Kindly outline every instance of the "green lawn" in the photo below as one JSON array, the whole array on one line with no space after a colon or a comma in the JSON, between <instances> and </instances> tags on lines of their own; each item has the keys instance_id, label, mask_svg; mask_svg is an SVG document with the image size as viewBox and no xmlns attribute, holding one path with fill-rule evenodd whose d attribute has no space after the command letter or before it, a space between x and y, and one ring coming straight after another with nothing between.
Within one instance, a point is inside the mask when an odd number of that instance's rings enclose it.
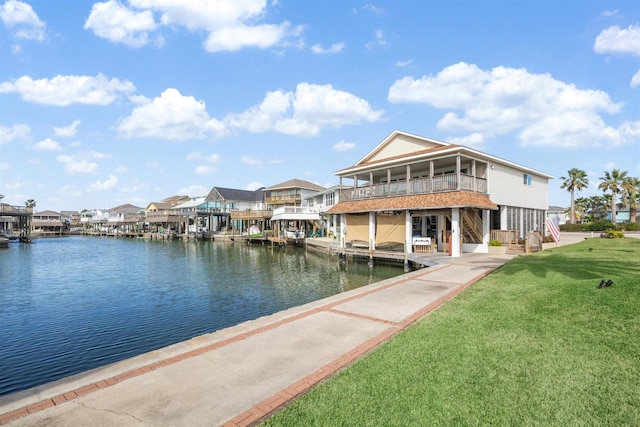
<instances>
[{"instance_id":1,"label":"green lawn","mask_svg":"<svg viewBox=\"0 0 640 427\"><path fill-rule=\"evenodd\" d=\"M387 343L264 422L265 426L424 426L443 425L640 426L640 239L627 238L619 240L592 239L530 255L517 257ZM597 289L600 279L612 279L615 283L609 288Z\"/></svg>"}]
</instances>

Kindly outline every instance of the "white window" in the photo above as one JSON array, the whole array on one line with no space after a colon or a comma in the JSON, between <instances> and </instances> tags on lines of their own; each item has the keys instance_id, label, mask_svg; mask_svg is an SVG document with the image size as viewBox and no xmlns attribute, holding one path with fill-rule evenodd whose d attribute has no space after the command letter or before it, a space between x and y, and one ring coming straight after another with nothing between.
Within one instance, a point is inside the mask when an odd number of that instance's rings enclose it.
<instances>
[{"instance_id":1,"label":"white window","mask_svg":"<svg viewBox=\"0 0 640 427\"><path fill-rule=\"evenodd\" d=\"M532 176L528 174L524 173L526 174L523 174L523 184L526 185L531 186L532 184Z\"/></svg>"},{"instance_id":2,"label":"white window","mask_svg":"<svg viewBox=\"0 0 640 427\"><path fill-rule=\"evenodd\" d=\"M333 206L335 203L335 193L331 192L326 194L325 195L325 206Z\"/></svg>"}]
</instances>

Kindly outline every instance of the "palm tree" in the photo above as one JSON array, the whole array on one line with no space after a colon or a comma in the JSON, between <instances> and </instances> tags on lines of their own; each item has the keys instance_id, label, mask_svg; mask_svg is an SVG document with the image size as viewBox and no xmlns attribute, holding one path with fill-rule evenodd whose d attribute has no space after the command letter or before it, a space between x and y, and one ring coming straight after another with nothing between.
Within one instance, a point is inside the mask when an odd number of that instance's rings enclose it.
<instances>
[{"instance_id":1,"label":"palm tree","mask_svg":"<svg viewBox=\"0 0 640 427\"><path fill-rule=\"evenodd\" d=\"M630 177L623 183L623 187L626 200L626 204L629 206L630 214L630 222L636 222L637 210L638 203L640 202L640 178L636 177Z\"/></svg>"},{"instance_id":2,"label":"palm tree","mask_svg":"<svg viewBox=\"0 0 640 427\"><path fill-rule=\"evenodd\" d=\"M36 201L33 199L29 199L25 202L25 206L28 208L32 208L36 206Z\"/></svg>"},{"instance_id":3,"label":"palm tree","mask_svg":"<svg viewBox=\"0 0 640 427\"><path fill-rule=\"evenodd\" d=\"M589 181L586 172L582 170L575 168L571 168L568 172L567 178L563 177L559 178L564 181L561 186L562 189L565 189L570 192L571 196L571 213L570 220L572 224L575 223L576 216L575 215L575 208L574 193L588 187Z\"/></svg>"},{"instance_id":4,"label":"palm tree","mask_svg":"<svg viewBox=\"0 0 640 427\"><path fill-rule=\"evenodd\" d=\"M605 176L598 179L602 181L599 185L598 188L604 191L610 191L612 200L611 201L611 221L615 226L616 222L616 206L617 202L616 198L617 194L623 191L622 185L627 178L627 172L614 169L611 172L605 171Z\"/></svg>"},{"instance_id":5,"label":"palm tree","mask_svg":"<svg viewBox=\"0 0 640 427\"><path fill-rule=\"evenodd\" d=\"M607 200L605 196L599 196L590 196L586 201L587 210L589 214L589 220L592 221L601 220L605 219L608 204Z\"/></svg>"}]
</instances>

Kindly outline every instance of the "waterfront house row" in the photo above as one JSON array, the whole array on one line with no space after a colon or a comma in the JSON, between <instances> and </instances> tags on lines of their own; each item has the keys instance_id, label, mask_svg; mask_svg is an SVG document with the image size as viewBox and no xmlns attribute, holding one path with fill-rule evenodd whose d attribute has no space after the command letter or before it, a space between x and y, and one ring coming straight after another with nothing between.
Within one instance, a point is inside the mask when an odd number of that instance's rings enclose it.
<instances>
[{"instance_id":1,"label":"waterfront house row","mask_svg":"<svg viewBox=\"0 0 640 427\"><path fill-rule=\"evenodd\" d=\"M398 131L394 131L356 164L335 173L340 179L339 202L328 210L328 214L339 216L340 246L362 247L371 250L382 249L401 250L409 253L414 250L417 242L428 244L430 249L450 252L452 256L459 256L463 252L488 252L488 244L492 236L491 230L512 230L516 238L523 238L533 231L543 231L546 211L548 207L548 182L551 175L464 146L442 142Z\"/></svg>"}]
</instances>

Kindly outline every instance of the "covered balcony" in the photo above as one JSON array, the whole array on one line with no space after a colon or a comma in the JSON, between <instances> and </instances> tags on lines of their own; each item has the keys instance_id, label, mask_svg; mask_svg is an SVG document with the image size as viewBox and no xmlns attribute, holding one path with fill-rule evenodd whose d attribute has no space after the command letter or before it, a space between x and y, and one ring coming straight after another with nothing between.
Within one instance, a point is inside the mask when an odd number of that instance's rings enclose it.
<instances>
[{"instance_id":1,"label":"covered balcony","mask_svg":"<svg viewBox=\"0 0 640 427\"><path fill-rule=\"evenodd\" d=\"M454 156L446 158L410 164L360 172L352 176L353 186L343 185L343 178L350 178L346 176L341 177L339 200L342 202L413 195L420 195L444 192L463 191L468 191L486 194L488 189L486 176L488 167L488 163L460 156Z\"/></svg>"}]
</instances>

